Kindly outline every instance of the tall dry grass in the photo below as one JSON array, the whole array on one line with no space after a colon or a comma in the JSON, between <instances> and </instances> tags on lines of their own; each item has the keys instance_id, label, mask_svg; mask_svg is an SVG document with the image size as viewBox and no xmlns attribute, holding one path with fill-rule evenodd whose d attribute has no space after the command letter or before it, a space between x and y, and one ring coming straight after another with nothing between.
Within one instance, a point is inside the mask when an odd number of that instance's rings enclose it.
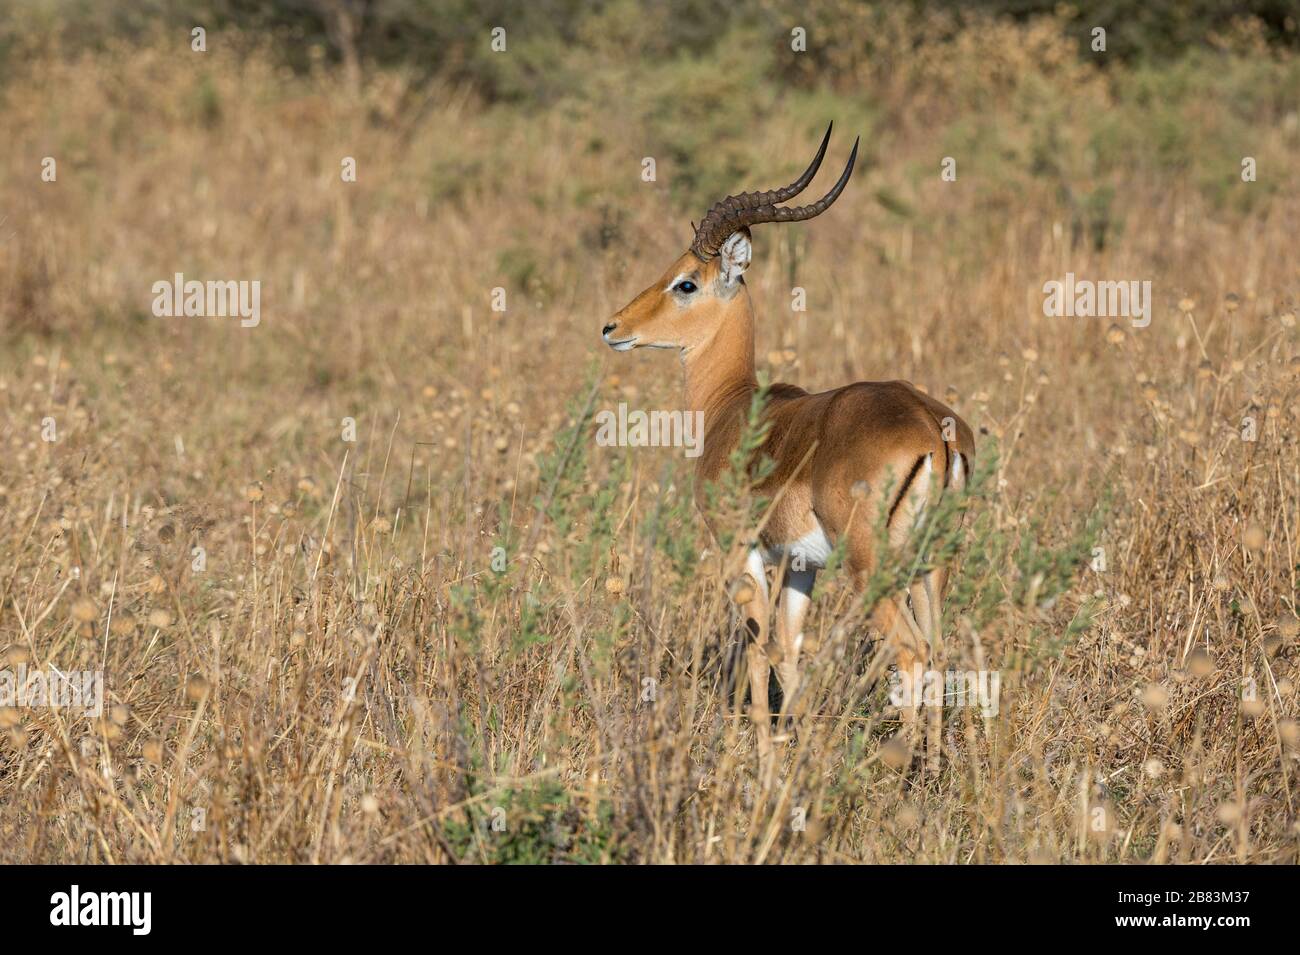
<instances>
[{"instance_id":1,"label":"tall dry grass","mask_svg":"<svg viewBox=\"0 0 1300 955\"><path fill-rule=\"evenodd\" d=\"M1167 75L1101 75L1041 26L971 32L904 84L862 68L865 94L725 91L763 103L757 121L715 117L683 92L733 64L696 64L630 88L614 63L579 97L543 110L484 106L465 90L374 72L356 97L331 69L291 76L257 40L231 37L200 58L164 39L78 58L36 58L4 88L0 192L0 591L0 648L8 664L106 671L107 710L93 722L54 709L0 710L0 857L5 861L1287 862L1296 860L1297 281L1294 107L1261 105L1244 120L1230 84L1279 84L1295 65L1235 59L1200 94L1161 106ZM868 133L865 163L834 211L805 227L758 229L750 285L759 313L759 365L815 390L862 378L906 377L949 399L977 429L994 470L972 507L976 541L948 619L949 663L1002 672L999 715L951 710L943 773L925 779L895 750L877 650L841 581L825 578L809 620L823 647L809 664L808 708L781 747L778 785L762 789L731 663L741 643L717 552L692 511L689 468L679 450L598 448L580 422L591 407L678 407L678 365L665 354L611 356L598 339L603 321L680 253L711 189L763 187L800 166L828 117ZM1041 284L1065 275L1153 281L1151 327L1043 316ZM151 284L174 274L262 281L262 323L153 317ZM1262 182L1241 184L1234 153L1258 157ZM941 156L958 158L958 182L939 181ZM657 183L640 180L644 155L660 157ZM43 156L57 157L57 183L39 181ZM1090 520L1107 569L1091 570ZM808 311L790 311L794 285L808 289ZM356 157L358 182L339 179L346 156Z\"/></svg>"}]
</instances>

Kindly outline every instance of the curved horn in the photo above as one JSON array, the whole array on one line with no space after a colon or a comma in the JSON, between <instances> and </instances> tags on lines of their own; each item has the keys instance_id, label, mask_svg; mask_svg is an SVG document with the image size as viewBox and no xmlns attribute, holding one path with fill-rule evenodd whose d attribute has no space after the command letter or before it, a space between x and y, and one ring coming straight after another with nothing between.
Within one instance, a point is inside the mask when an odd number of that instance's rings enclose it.
<instances>
[{"instance_id":1,"label":"curved horn","mask_svg":"<svg viewBox=\"0 0 1300 955\"><path fill-rule=\"evenodd\" d=\"M825 154L831 131L829 126L817 155L803 175L784 188L760 193L744 193L726 198L712 207L698 226L691 249L704 261L711 259L729 236L743 227L768 222L786 222L806 220L822 213L836 201L850 178L856 159L860 138L856 139L846 167L839 179L829 192L815 203L800 207L777 207L776 203L785 201L802 191L813 178Z\"/></svg>"},{"instance_id":2,"label":"curved horn","mask_svg":"<svg viewBox=\"0 0 1300 955\"><path fill-rule=\"evenodd\" d=\"M787 201L802 192L813 179L818 170L827 150L833 127L833 120L828 126L816 156L801 176L785 187L760 193L742 193L734 198L742 201L747 208Z\"/></svg>"},{"instance_id":3,"label":"curved horn","mask_svg":"<svg viewBox=\"0 0 1300 955\"><path fill-rule=\"evenodd\" d=\"M784 207L774 209L772 219L758 218L747 224L755 224L768 221L784 222L805 220L821 214L835 202L847 184L854 168L860 137L855 142L846 166L841 176L829 192L815 203L799 207Z\"/></svg>"}]
</instances>

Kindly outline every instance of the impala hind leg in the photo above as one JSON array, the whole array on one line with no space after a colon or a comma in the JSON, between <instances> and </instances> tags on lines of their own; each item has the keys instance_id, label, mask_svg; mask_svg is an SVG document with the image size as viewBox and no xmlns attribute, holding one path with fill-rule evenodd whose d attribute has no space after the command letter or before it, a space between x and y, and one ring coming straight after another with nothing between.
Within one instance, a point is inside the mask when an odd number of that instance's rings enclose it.
<instances>
[{"instance_id":1,"label":"impala hind leg","mask_svg":"<svg viewBox=\"0 0 1300 955\"><path fill-rule=\"evenodd\" d=\"M910 744L916 744L915 731L924 695L924 677L929 661L928 649L921 630L908 607L904 595L882 598L873 612L873 621L893 651L898 683L890 694L897 703L903 732Z\"/></svg>"},{"instance_id":2,"label":"impala hind leg","mask_svg":"<svg viewBox=\"0 0 1300 955\"><path fill-rule=\"evenodd\" d=\"M917 714L924 711L926 718L925 769L938 773L941 757L943 707L942 678L937 674L942 664L939 593L932 570L909 584L906 604L900 596L898 615L906 626L894 625L899 641L897 656L900 675L900 689L910 705L905 712L915 728ZM928 511L942 492L945 475L935 470L933 454L928 454L919 463L910 482L904 483L887 530L891 546L902 549L924 528ZM939 691L936 696L934 681L937 677Z\"/></svg>"},{"instance_id":3,"label":"impala hind leg","mask_svg":"<svg viewBox=\"0 0 1300 955\"><path fill-rule=\"evenodd\" d=\"M928 615L926 629L922 628L909 605L909 589L904 589L879 600L872 611L873 623L893 652L897 678L891 697L898 706L902 728L901 734L913 747L916 743L916 725L925 690L925 673L930 661L930 638L927 631L933 626L933 615ZM886 527L888 547L901 550L924 523L926 509L936 490L933 452L917 458L900 457L884 468L889 480L870 488L868 495L858 506L865 515L887 510ZM877 563L877 533L870 521L849 522L846 531L849 564L854 576L855 588L860 595L867 590ZM923 615L929 610L923 594L916 602ZM904 477L898 484L893 481L899 474Z\"/></svg>"},{"instance_id":4,"label":"impala hind leg","mask_svg":"<svg viewBox=\"0 0 1300 955\"><path fill-rule=\"evenodd\" d=\"M901 724L900 733L910 746L916 745L916 726L924 693L924 675L929 662L928 641L908 605L908 595L906 591L881 598L872 611L872 623L892 652L898 682L891 688L891 700L897 705ZM855 588L860 595L866 590L871 576L869 551L865 557L859 557L853 560Z\"/></svg>"},{"instance_id":5,"label":"impala hind leg","mask_svg":"<svg viewBox=\"0 0 1300 955\"><path fill-rule=\"evenodd\" d=\"M909 589L912 611L925 646L928 670L943 673L943 659L941 607L941 593L947 574L937 570L926 574L919 580L914 582ZM942 731L944 698L941 693L937 698L924 698L923 703L926 719L926 769L936 774L940 769L942 749Z\"/></svg>"},{"instance_id":6,"label":"impala hind leg","mask_svg":"<svg viewBox=\"0 0 1300 955\"><path fill-rule=\"evenodd\" d=\"M949 576L948 567L937 567L912 584L909 591L915 618L927 645L930 670L945 674L943 635L942 603ZM927 702L926 769L936 774L940 769L942 752L943 706L946 701L947 681L939 676L943 690L938 697ZM966 486L967 461L961 453L954 452L951 459L951 470L948 476L948 488L960 493ZM962 521L960 513L957 518L957 528L961 526Z\"/></svg>"}]
</instances>

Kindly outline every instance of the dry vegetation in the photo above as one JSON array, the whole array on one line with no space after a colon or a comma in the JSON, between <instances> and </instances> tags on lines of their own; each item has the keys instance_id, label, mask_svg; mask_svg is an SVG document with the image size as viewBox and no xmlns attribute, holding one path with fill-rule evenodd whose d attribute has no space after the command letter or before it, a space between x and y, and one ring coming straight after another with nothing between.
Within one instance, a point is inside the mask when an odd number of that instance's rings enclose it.
<instances>
[{"instance_id":1,"label":"dry vegetation","mask_svg":"<svg viewBox=\"0 0 1300 955\"><path fill-rule=\"evenodd\" d=\"M106 671L106 713L92 722L55 709L0 710L0 862L705 861L786 862L1295 862L1298 836L1296 573L1300 554L1296 225L1297 63L1247 49L1156 73L1096 71L1046 23L969 31L944 50L913 46L907 75L869 58L838 65L838 86L787 92L748 80L742 47L630 82L633 64L611 57L583 90L543 107L485 106L470 91L373 70L355 95L332 68L290 75L259 40L215 36L201 57L173 37L77 57L46 53L12 72L4 88L0 169L0 647L7 664ZM680 252L714 190L768 186L799 167L828 119L865 134L866 161L836 209L808 226L758 229L750 285L760 317L759 362L775 378L821 389L861 378L905 377L950 400L978 430L991 474L969 505L974 529L948 618L950 665L1002 671L999 715L951 709L943 773L924 778L897 748L879 677L885 663L840 580L826 576L810 618L823 646L809 665L812 687L772 791L757 786L751 728L736 713L730 661L740 643L717 552L691 509L689 464L677 450L597 448L583 412L616 405L678 407L678 365L665 353L610 354L598 340L601 323ZM1153 281L1152 325L1042 315L1042 284L1065 275ZM151 284L181 271L191 278L260 279L263 321L153 317ZM1260 182L1240 182L1240 156L1257 157ZM39 181L41 157L57 157L57 183ZM939 181L943 155L958 159L958 182ZM658 183L640 181L644 155L658 157ZM357 158L358 182L341 182L342 157ZM808 311L790 311L794 285L808 289ZM508 310L491 311L492 288L506 288ZM1108 566L1089 568L1094 534Z\"/></svg>"}]
</instances>

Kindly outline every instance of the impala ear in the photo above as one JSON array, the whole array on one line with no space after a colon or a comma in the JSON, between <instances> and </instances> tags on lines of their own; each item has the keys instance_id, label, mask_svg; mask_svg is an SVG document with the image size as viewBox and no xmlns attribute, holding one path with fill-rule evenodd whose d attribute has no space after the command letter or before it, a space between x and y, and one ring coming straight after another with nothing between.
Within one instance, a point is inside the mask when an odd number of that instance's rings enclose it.
<instances>
[{"instance_id":1,"label":"impala ear","mask_svg":"<svg viewBox=\"0 0 1300 955\"><path fill-rule=\"evenodd\" d=\"M726 239L719 250L719 275L724 288L734 288L748 267L752 256L752 242L750 230L746 227L739 230Z\"/></svg>"}]
</instances>

